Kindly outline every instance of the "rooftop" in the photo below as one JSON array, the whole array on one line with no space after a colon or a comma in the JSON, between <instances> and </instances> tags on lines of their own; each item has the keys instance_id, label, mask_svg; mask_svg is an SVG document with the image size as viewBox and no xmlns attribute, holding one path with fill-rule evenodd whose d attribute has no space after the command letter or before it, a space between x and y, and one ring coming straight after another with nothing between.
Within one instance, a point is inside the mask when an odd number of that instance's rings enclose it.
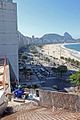
<instances>
[{"instance_id":1,"label":"rooftop","mask_svg":"<svg viewBox=\"0 0 80 120\"><path fill-rule=\"evenodd\" d=\"M9 115L5 117L1 118L1 120L80 120L80 113L78 112L71 112L66 110L51 108L46 108L39 106L33 102L32 101L24 104L20 105L19 104L16 108L15 106L14 109L18 108L16 113L15 111L14 114Z\"/></svg>"}]
</instances>

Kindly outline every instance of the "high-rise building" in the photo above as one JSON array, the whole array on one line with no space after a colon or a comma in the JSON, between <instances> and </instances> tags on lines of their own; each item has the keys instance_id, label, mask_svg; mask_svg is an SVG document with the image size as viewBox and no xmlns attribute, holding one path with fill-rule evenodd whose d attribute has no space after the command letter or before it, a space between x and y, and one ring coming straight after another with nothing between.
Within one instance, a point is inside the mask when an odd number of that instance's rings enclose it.
<instances>
[{"instance_id":1,"label":"high-rise building","mask_svg":"<svg viewBox=\"0 0 80 120\"><path fill-rule=\"evenodd\" d=\"M14 72L17 79L18 79L18 45L17 30L17 6L15 2L14 4L12 0L0 0L0 57L4 57L8 58Z\"/></svg>"},{"instance_id":2,"label":"high-rise building","mask_svg":"<svg viewBox=\"0 0 80 120\"><path fill-rule=\"evenodd\" d=\"M2 2L12 2L14 0L0 0Z\"/></svg>"}]
</instances>

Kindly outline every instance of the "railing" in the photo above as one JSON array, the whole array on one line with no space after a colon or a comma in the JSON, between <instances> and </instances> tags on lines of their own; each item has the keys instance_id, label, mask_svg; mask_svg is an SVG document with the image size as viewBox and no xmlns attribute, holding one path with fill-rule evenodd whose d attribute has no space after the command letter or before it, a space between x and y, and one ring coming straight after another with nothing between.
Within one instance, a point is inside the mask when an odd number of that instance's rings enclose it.
<instances>
[{"instance_id":1,"label":"railing","mask_svg":"<svg viewBox=\"0 0 80 120\"><path fill-rule=\"evenodd\" d=\"M0 58L0 66L3 66L3 71L2 72L4 73L1 73L2 77L2 80L0 82L0 86L4 89L6 89L6 71L7 59L5 58Z\"/></svg>"},{"instance_id":2,"label":"railing","mask_svg":"<svg viewBox=\"0 0 80 120\"><path fill-rule=\"evenodd\" d=\"M4 66L3 77L3 86L5 90L5 85L6 81L5 80L6 68L6 57L4 60Z\"/></svg>"}]
</instances>

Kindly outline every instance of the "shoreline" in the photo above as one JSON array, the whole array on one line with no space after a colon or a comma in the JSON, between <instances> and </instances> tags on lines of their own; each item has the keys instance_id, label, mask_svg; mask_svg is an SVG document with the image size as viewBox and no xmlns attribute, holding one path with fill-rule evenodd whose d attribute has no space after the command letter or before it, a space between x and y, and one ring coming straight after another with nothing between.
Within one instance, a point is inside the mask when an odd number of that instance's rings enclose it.
<instances>
[{"instance_id":1,"label":"shoreline","mask_svg":"<svg viewBox=\"0 0 80 120\"><path fill-rule=\"evenodd\" d=\"M45 54L49 55L49 56L56 57L60 59L61 56L63 56L69 58L70 57L72 59L78 60L80 62L80 52L76 50L70 49L66 47L64 45L69 45L69 44L78 44L78 43L64 43L64 44L46 44L46 45L44 45L42 48L43 49ZM79 44L80 44L80 43Z\"/></svg>"},{"instance_id":2,"label":"shoreline","mask_svg":"<svg viewBox=\"0 0 80 120\"><path fill-rule=\"evenodd\" d=\"M72 44L71 42L70 44L63 44L63 45L61 45L62 49L64 49L70 52L72 56L73 56L76 58L80 61L80 51L77 51L77 50L71 49L66 47L65 45L69 45ZM74 44L78 44L78 43L74 43ZM80 44L80 43L79 44Z\"/></svg>"}]
</instances>

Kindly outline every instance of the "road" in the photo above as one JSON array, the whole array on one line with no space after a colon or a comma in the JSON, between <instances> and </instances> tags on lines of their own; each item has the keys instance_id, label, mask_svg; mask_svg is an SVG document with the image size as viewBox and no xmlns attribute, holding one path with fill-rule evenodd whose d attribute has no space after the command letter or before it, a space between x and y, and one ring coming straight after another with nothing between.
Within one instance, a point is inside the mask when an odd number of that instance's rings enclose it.
<instances>
[{"instance_id":1,"label":"road","mask_svg":"<svg viewBox=\"0 0 80 120\"><path fill-rule=\"evenodd\" d=\"M67 74L63 76L65 77L61 78L60 76L56 76L55 73L52 72L51 68L52 67L47 64L49 63L46 63L45 67L44 65L45 61L40 59L39 57L34 57L36 56L32 55L33 57L33 61L30 61L25 63L26 67L29 66L30 67L33 74L29 76L26 77L26 79L23 75L22 76L20 72L20 82L25 84L28 85L37 84L41 86L39 87L49 87L54 88L52 87L56 86L57 90L64 91L65 86L66 87L70 87L72 85L67 81L65 80L67 79L69 75Z\"/></svg>"}]
</instances>

